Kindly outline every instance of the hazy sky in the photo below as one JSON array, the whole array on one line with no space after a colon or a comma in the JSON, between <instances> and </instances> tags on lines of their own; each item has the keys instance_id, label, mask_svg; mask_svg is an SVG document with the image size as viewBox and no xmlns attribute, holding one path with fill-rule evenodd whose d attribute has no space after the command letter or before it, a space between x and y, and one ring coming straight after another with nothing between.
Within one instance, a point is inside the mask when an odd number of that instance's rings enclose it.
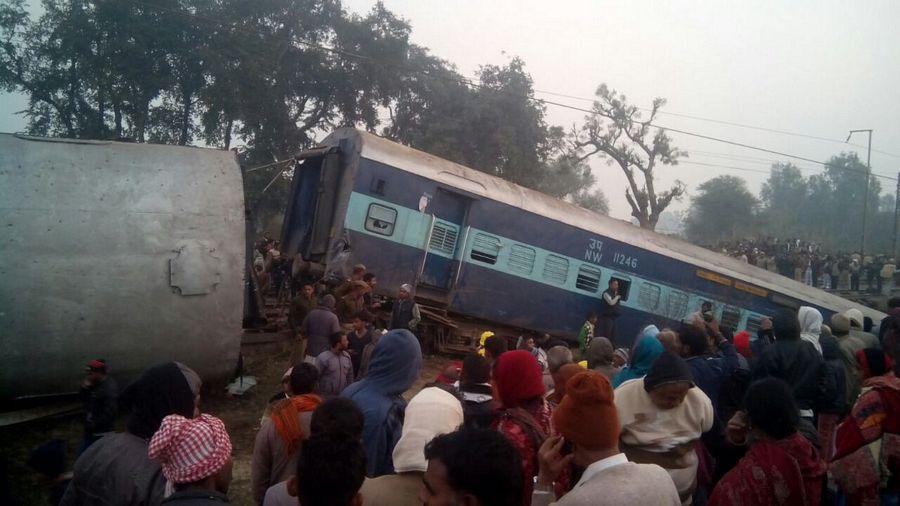
<instances>
[{"instance_id":1,"label":"hazy sky","mask_svg":"<svg viewBox=\"0 0 900 506\"><path fill-rule=\"evenodd\" d=\"M523 58L538 90L590 98L601 82L625 93L633 103L647 107L656 95L668 99L666 111L811 135L844 141L849 129L874 129L873 146L896 156L872 152L873 172L895 176L900 169L900 31L895 28L900 15L900 3L892 0L856 2L783 0L779 1L564 1L384 0L385 6L411 23L413 42L431 49L432 53L455 63L463 74L472 76L481 63L503 64L515 55ZM771 162L784 158L673 133L677 145L690 152L689 161L748 170L685 163L658 174L664 183L680 177L693 191L699 183L722 173L742 176L756 192ZM822 160L843 150L859 150L864 160L864 148L672 116L660 115L658 124ZM611 215L625 219L630 213L623 194L626 182L619 169L596 158L592 163L611 205ZM2 94L0 98L0 131L22 130L24 121L12 113L25 107L24 98ZM581 122L585 114L548 105L549 122L567 126ZM344 0L347 10L363 13L370 9L375 0ZM588 108L590 103L538 93L538 97ZM822 170L819 165L797 162L811 173ZM881 179L882 187L893 192L895 181ZM850 142L865 145L865 134L857 134Z\"/></svg>"}]
</instances>

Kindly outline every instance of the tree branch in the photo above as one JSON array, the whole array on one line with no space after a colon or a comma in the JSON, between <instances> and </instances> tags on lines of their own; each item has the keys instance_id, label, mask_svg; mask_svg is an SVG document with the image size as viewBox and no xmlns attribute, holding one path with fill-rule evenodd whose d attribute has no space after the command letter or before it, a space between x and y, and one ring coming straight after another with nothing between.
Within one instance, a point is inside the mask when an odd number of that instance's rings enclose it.
<instances>
[{"instance_id":1,"label":"tree branch","mask_svg":"<svg viewBox=\"0 0 900 506\"><path fill-rule=\"evenodd\" d=\"M595 154L602 152L620 166L628 181L629 187L626 191L626 199L631 207L633 216L637 218L642 227L653 229L659 215L671 202L684 194L684 185L679 182L670 190L658 195L656 191L654 173L658 160L670 164L677 164L677 158L685 154L671 146L668 137L661 131L648 140L652 123L666 100L659 98L655 99L648 118L641 121L639 109L635 106L627 104L625 97L601 84L597 91L598 100L594 101L593 114L587 117L582 131L588 139L575 144L578 150L592 145L593 149L578 160L584 160ZM639 187L634 170L635 166L643 176L643 188ZM628 142L619 143L623 136Z\"/></svg>"}]
</instances>

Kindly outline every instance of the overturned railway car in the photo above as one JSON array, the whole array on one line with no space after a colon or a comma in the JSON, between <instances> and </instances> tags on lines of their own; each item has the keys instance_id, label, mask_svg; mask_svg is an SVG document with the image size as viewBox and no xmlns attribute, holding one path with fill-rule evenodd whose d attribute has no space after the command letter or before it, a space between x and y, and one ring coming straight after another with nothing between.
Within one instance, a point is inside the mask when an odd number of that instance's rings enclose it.
<instances>
[{"instance_id":1,"label":"overturned railway car","mask_svg":"<svg viewBox=\"0 0 900 506\"><path fill-rule=\"evenodd\" d=\"M611 279L618 279L623 299L615 344L628 346L642 324L674 325L701 307L702 301L711 301L721 322L734 328L756 330L761 319L783 307L815 306L826 316L854 307L879 322L882 313L726 256L601 215L495 177L355 129L341 129L329 135L318 148L300 153L284 222L282 251L321 265L325 270L345 274L354 263L363 263L379 277L379 289L392 294L405 282L416 285L416 297L446 308L449 312L493 323L561 336L575 336L588 311L599 310L601 294Z\"/></svg>"},{"instance_id":2,"label":"overturned railway car","mask_svg":"<svg viewBox=\"0 0 900 506\"><path fill-rule=\"evenodd\" d=\"M245 247L245 216L241 172L233 152L187 147L39 138L0 133L0 205L4 219L0 235L0 398L4 401L77 391L88 359L105 358L116 378L123 382L151 364L174 359L190 365L207 381L226 378L234 372L239 352L244 291Z\"/></svg>"}]
</instances>

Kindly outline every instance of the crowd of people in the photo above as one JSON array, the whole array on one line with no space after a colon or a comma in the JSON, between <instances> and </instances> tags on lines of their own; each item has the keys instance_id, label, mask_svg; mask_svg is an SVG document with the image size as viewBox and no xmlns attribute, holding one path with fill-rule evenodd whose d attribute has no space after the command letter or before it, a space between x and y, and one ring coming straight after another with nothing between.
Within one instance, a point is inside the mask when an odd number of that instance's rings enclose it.
<instances>
[{"instance_id":1,"label":"crowd of people","mask_svg":"<svg viewBox=\"0 0 900 506\"><path fill-rule=\"evenodd\" d=\"M887 255L869 255L863 256L858 253L827 253L818 243L796 239L781 239L768 237L719 242L713 249L763 269L780 274L811 286L829 290L846 290L859 291L864 288L867 292L888 294L895 284L895 275L897 271L895 260Z\"/></svg>"},{"instance_id":2,"label":"crowd of people","mask_svg":"<svg viewBox=\"0 0 900 506\"><path fill-rule=\"evenodd\" d=\"M409 285L403 285L393 303L372 296L378 278L358 264L347 279L335 284L301 283L289 309L293 340L292 364L262 415L251 458L251 495L257 505L550 505L626 504L645 505L855 505L898 504L900 489L900 299L891 299L890 315L876 327L857 310L832 315L826 326L822 313L811 307L783 311L762 321L758 331L725 329L703 308L676 328L643 327L629 348L615 348L603 332L615 332L616 287L609 285L600 314L589 314L576 341L522 335L513 347L507 338L485 330L473 351L460 361L450 361L440 375L406 402L404 397L422 373L424 344L416 334L421 315ZM187 365L175 362L153 366L119 393L104 360L90 361L82 390L86 405L84 441L70 481L54 488L55 505L147 504L206 505L227 503L232 467L230 432L220 419L203 412L200 377ZM111 432L119 408L127 417L125 433Z\"/></svg>"}]
</instances>

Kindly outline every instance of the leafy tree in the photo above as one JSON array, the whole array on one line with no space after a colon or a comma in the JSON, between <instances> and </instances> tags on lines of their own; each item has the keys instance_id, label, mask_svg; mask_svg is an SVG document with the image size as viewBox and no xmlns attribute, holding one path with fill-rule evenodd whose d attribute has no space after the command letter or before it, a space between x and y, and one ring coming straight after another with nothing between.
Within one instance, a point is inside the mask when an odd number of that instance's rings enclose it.
<instances>
[{"instance_id":1,"label":"leafy tree","mask_svg":"<svg viewBox=\"0 0 900 506\"><path fill-rule=\"evenodd\" d=\"M401 87L397 96L387 107L391 119L380 132L385 137L461 164L470 164L473 139L469 129L474 107L473 93L453 65L429 54L426 49L412 45L409 54L409 68L419 70L402 72ZM475 166L480 169L489 171L490 167L484 168Z\"/></svg>"},{"instance_id":2,"label":"leafy tree","mask_svg":"<svg viewBox=\"0 0 900 506\"><path fill-rule=\"evenodd\" d=\"M609 209L608 200L601 190L596 189L594 190L582 190L573 194L568 198L571 202L583 208L603 214L608 214Z\"/></svg>"},{"instance_id":3,"label":"leafy tree","mask_svg":"<svg viewBox=\"0 0 900 506\"><path fill-rule=\"evenodd\" d=\"M895 201L894 196L889 194L882 196L879 211L869 228L869 238L867 244L868 251L893 254L894 250L895 220Z\"/></svg>"},{"instance_id":4,"label":"leafy tree","mask_svg":"<svg viewBox=\"0 0 900 506\"><path fill-rule=\"evenodd\" d=\"M365 16L347 14L338 0L155 0L151 4L138 0L43 0L44 12L37 20L28 17L22 0L8 0L0 5L0 88L29 93L28 128L32 133L82 138L118 138L183 145L198 142L228 148L239 144L242 163L250 167L286 160L327 131L342 126L357 126L373 131L379 128L389 137L529 187L602 209L602 194L589 192L593 179L586 164L571 156L563 130L546 124L544 107L533 99L532 79L519 58L501 66L487 65L480 70L477 86L470 86L451 65L409 42L410 26L379 3ZM246 200L263 215L281 212L289 189L289 170L276 177L283 165L245 175ZM390 120L378 117L387 110Z\"/></svg>"},{"instance_id":5,"label":"leafy tree","mask_svg":"<svg viewBox=\"0 0 900 506\"><path fill-rule=\"evenodd\" d=\"M398 112L395 122L384 131L391 138L467 166L534 188L541 181L542 162L548 149L548 130L544 120L544 107L531 99L533 94L531 77L524 70L524 63L516 57L505 67L490 65L480 68L478 83L470 87L453 68L437 69L441 62L421 53L416 59L425 64L430 71L425 75L410 76L407 89L396 105Z\"/></svg>"},{"instance_id":6,"label":"leafy tree","mask_svg":"<svg viewBox=\"0 0 900 506\"><path fill-rule=\"evenodd\" d=\"M746 183L742 178L727 175L713 178L701 184L698 188L698 194L694 197L685 223L686 227L685 231L689 239L700 244L712 244L722 239L731 240L748 235L754 227L755 213L759 203L757 199L747 188Z\"/></svg>"},{"instance_id":7,"label":"leafy tree","mask_svg":"<svg viewBox=\"0 0 900 506\"><path fill-rule=\"evenodd\" d=\"M2 7L4 21L0 26L0 35L4 40L0 64L6 69L0 76L0 83L8 89L22 90L30 94L29 129L32 133L87 138L129 137L139 141L147 140L151 130L157 129L153 138L185 144L190 140L190 119L195 91L202 80L196 53L204 38L202 32L181 14L186 14L177 0L162 0L152 7L134 0L107 2L83 0L61 1L43 0L44 14L36 21L24 14L23 3L17 0Z\"/></svg>"},{"instance_id":8,"label":"leafy tree","mask_svg":"<svg viewBox=\"0 0 900 506\"><path fill-rule=\"evenodd\" d=\"M451 66L414 47L409 60L425 71L407 74L399 98L390 105L392 122L381 132L387 137L459 163L604 213L609 209L601 190L591 190L594 180L590 168L571 148L571 141L561 127L548 126L545 120L545 107L534 99L532 79L520 58L514 58L506 65L481 67L477 83L469 83Z\"/></svg>"},{"instance_id":9,"label":"leafy tree","mask_svg":"<svg viewBox=\"0 0 900 506\"><path fill-rule=\"evenodd\" d=\"M866 166L859 159L856 153L842 153L827 160L824 176L829 181L832 191L830 220L827 221L833 226L830 235L836 244L845 249L858 250L862 232L864 199L868 200L867 215L870 238L872 225L879 210L879 196L881 192L881 186L877 177L869 177L867 193L866 188Z\"/></svg>"},{"instance_id":10,"label":"leafy tree","mask_svg":"<svg viewBox=\"0 0 900 506\"><path fill-rule=\"evenodd\" d=\"M795 165L788 163L777 163L772 166L769 178L761 187L760 198L765 208L764 216L766 231L769 235L785 237L798 235L804 224L798 211L806 205L809 190L807 181L801 172Z\"/></svg>"},{"instance_id":11,"label":"leafy tree","mask_svg":"<svg viewBox=\"0 0 900 506\"><path fill-rule=\"evenodd\" d=\"M660 215L673 201L681 198L685 191L685 185L679 180L668 190L660 191L656 189L654 172L658 165L677 165L678 158L688 155L671 144L671 140L665 132L652 126L659 111L666 103L662 98L655 99L647 119L643 119L638 107L627 103L625 96L601 83L596 93L598 99L594 102L592 114L588 116L575 144L578 148L588 150L583 159L598 153L606 156L610 164L616 163L626 176L630 187L626 191L626 198L631 208L633 216L642 228L655 229Z\"/></svg>"},{"instance_id":12,"label":"leafy tree","mask_svg":"<svg viewBox=\"0 0 900 506\"><path fill-rule=\"evenodd\" d=\"M858 251L862 232L863 200L866 193L865 166L855 153L841 153L828 161L824 172L804 178L799 169L791 164L775 164L761 190L763 231L767 234L786 237L797 237L818 242L833 250ZM881 231L886 229L887 225L876 225L877 221L892 220L892 214L883 217L879 209L881 186L876 177L870 177L868 192L868 205L869 241L875 230Z\"/></svg>"}]
</instances>

